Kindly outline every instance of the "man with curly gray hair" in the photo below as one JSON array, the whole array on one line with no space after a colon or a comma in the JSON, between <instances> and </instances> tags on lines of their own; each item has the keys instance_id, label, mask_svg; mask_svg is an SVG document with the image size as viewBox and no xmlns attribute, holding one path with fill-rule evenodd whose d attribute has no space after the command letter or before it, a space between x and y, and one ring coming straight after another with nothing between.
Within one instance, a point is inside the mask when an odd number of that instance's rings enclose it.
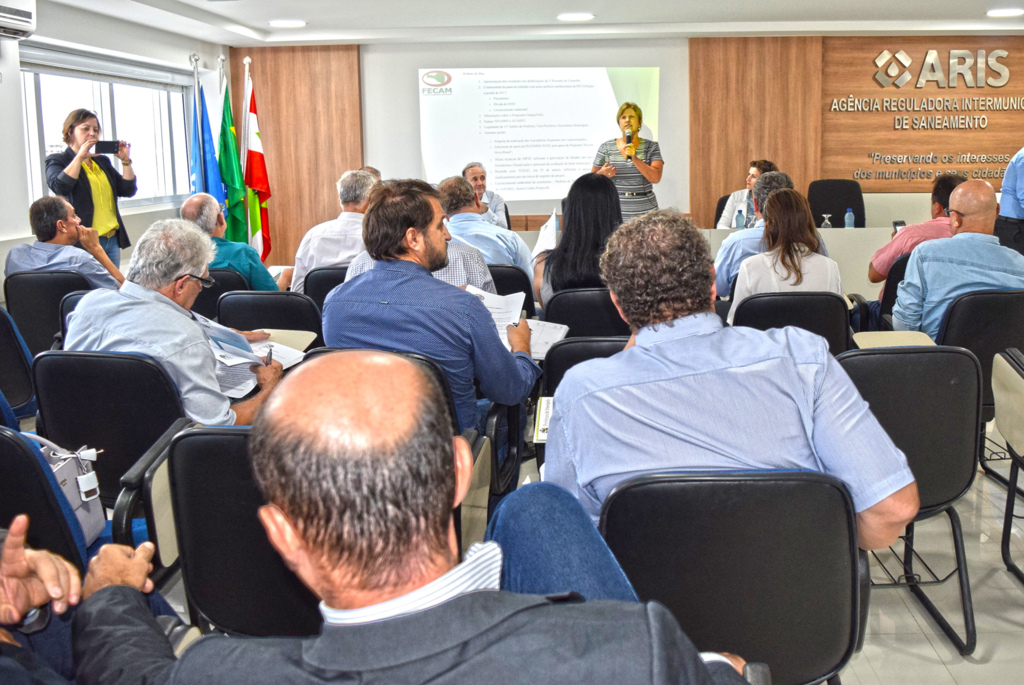
<instances>
[{"instance_id":1,"label":"man with curly gray hair","mask_svg":"<svg viewBox=\"0 0 1024 685\"><path fill-rule=\"evenodd\" d=\"M249 399L234 404L222 393L216 375L216 361L206 335L189 310L202 289L213 285L207 266L214 257L214 245L210 237L189 220L172 219L155 222L136 244L125 282L119 290L93 290L85 296L70 316L64 349L77 351L124 352L147 355L160 363L178 388L186 414L195 421L208 425L229 424L249 424L282 375L280 362L252 366L260 391Z\"/></svg>"},{"instance_id":2,"label":"man with curly gray hair","mask_svg":"<svg viewBox=\"0 0 1024 685\"><path fill-rule=\"evenodd\" d=\"M764 331L741 327L725 327L712 308L716 290L714 271L705 239L689 221L675 211L657 211L628 221L610 237L600 264L614 303L633 334L623 351L609 358L586 361L569 370L556 391L546 451L545 479L574 493L597 523L604 499L617 484L641 474L672 469L701 471L780 469L821 470L845 482L857 510L859 543L866 550L891 545L918 511L917 485L904 455L892 442L829 350L824 338L794 327ZM728 407L728 421L722 421L722 407Z\"/></svg>"}]
</instances>

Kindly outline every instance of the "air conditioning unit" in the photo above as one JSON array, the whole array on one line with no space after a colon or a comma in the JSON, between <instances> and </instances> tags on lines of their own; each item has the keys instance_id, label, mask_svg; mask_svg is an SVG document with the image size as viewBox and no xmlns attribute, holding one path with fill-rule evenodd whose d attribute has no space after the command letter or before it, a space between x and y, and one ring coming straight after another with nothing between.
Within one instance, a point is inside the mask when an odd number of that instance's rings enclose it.
<instances>
[{"instance_id":1,"label":"air conditioning unit","mask_svg":"<svg viewBox=\"0 0 1024 685\"><path fill-rule=\"evenodd\" d=\"M0 0L0 38L24 39L33 34L36 28L36 0Z\"/></svg>"}]
</instances>

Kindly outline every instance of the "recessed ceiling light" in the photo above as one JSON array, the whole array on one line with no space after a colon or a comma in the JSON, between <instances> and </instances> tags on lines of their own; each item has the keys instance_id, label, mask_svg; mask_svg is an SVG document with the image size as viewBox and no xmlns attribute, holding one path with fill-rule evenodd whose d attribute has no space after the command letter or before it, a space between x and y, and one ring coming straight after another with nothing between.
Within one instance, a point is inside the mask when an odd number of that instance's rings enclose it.
<instances>
[{"instance_id":1,"label":"recessed ceiling light","mask_svg":"<svg viewBox=\"0 0 1024 685\"><path fill-rule=\"evenodd\" d=\"M558 15L557 18L559 21L570 22L579 22L592 20L596 17L593 13L583 12L566 12Z\"/></svg>"},{"instance_id":2,"label":"recessed ceiling light","mask_svg":"<svg viewBox=\"0 0 1024 685\"><path fill-rule=\"evenodd\" d=\"M291 19L279 19L277 20L269 20L268 25L273 28L291 29L296 28L302 28L306 26L307 22L303 20Z\"/></svg>"},{"instance_id":3,"label":"recessed ceiling light","mask_svg":"<svg viewBox=\"0 0 1024 685\"><path fill-rule=\"evenodd\" d=\"M1003 9L996 9L988 10L987 16L995 18L1001 18L1016 17L1024 15L1024 9L1020 8L1007 8Z\"/></svg>"}]
</instances>

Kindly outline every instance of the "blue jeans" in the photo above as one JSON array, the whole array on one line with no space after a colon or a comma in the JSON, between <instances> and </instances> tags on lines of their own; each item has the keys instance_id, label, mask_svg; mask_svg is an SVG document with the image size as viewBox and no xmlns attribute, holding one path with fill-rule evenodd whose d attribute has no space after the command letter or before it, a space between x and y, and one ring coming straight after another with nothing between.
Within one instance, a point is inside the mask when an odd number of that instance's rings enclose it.
<instances>
[{"instance_id":1,"label":"blue jeans","mask_svg":"<svg viewBox=\"0 0 1024 685\"><path fill-rule=\"evenodd\" d=\"M524 594L551 595L574 591L591 600L607 599L635 602L639 601L635 591L607 545L578 501L564 489L549 483L537 483L527 485L504 497L491 518L484 539L497 541L503 549L502 590Z\"/></svg>"},{"instance_id":2,"label":"blue jeans","mask_svg":"<svg viewBox=\"0 0 1024 685\"><path fill-rule=\"evenodd\" d=\"M115 267L120 268L120 248L118 242L117 232L115 231L107 236L98 238L100 245L111 260Z\"/></svg>"}]
</instances>

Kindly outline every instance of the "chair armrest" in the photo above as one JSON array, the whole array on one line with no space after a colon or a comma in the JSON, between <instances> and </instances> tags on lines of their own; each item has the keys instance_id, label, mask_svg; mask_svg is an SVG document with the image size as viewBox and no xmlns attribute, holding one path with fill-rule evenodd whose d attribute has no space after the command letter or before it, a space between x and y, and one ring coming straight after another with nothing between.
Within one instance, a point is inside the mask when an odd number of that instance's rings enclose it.
<instances>
[{"instance_id":1,"label":"chair armrest","mask_svg":"<svg viewBox=\"0 0 1024 685\"><path fill-rule=\"evenodd\" d=\"M56 350L58 351L63 350L63 336L61 332L54 333L54 338L50 348L50 350Z\"/></svg>"},{"instance_id":2,"label":"chair armrest","mask_svg":"<svg viewBox=\"0 0 1024 685\"><path fill-rule=\"evenodd\" d=\"M121 478L122 489L116 500L112 522L112 539L114 543L135 546L132 534L132 519L137 508L142 500L145 475L152 466L158 464L167 458L169 445L174 436L194 423L190 418L181 418L176 420L127 472Z\"/></svg>"},{"instance_id":3,"label":"chair armrest","mask_svg":"<svg viewBox=\"0 0 1024 685\"><path fill-rule=\"evenodd\" d=\"M858 312L859 318L859 326L857 332L867 330L870 314L870 308L865 298L861 295L856 293L846 295L847 299L851 301L854 307L851 311L851 315L854 310Z\"/></svg>"},{"instance_id":4,"label":"chair armrest","mask_svg":"<svg viewBox=\"0 0 1024 685\"><path fill-rule=\"evenodd\" d=\"M492 452L491 492L494 496L506 493L518 472L522 456L522 433L520 405L502 405L494 403L488 414L485 426L485 435L490 439ZM507 421L507 434L504 441L499 441L498 437L503 418ZM499 464L499 455L503 446L506 448L506 455L503 463Z\"/></svg>"},{"instance_id":5,"label":"chair armrest","mask_svg":"<svg viewBox=\"0 0 1024 685\"><path fill-rule=\"evenodd\" d=\"M894 330L893 323L892 314L886 314L881 317L879 326L880 330L886 331L890 331Z\"/></svg>"},{"instance_id":6,"label":"chair armrest","mask_svg":"<svg viewBox=\"0 0 1024 685\"><path fill-rule=\"evenodd\" d=\"M868 620L867 619L869 609L871 584L869 556L867 552L863 550L859 550L858 559L858 575L860 595L857 639L855 648L855 652L861 651L864 643Z\"/></svg>"},{"instance_id":7,"label":"chair armrest","mask_svg":"<svg viewBox=\"0 0 1024 685\"><path fill-rule=\"evenodd\" d=\"M756 662L748 662L745 667L742 675L746 681L752 685L771 685L771 676L769 667L766 663Z\"/></svg>"}]
</instances>

